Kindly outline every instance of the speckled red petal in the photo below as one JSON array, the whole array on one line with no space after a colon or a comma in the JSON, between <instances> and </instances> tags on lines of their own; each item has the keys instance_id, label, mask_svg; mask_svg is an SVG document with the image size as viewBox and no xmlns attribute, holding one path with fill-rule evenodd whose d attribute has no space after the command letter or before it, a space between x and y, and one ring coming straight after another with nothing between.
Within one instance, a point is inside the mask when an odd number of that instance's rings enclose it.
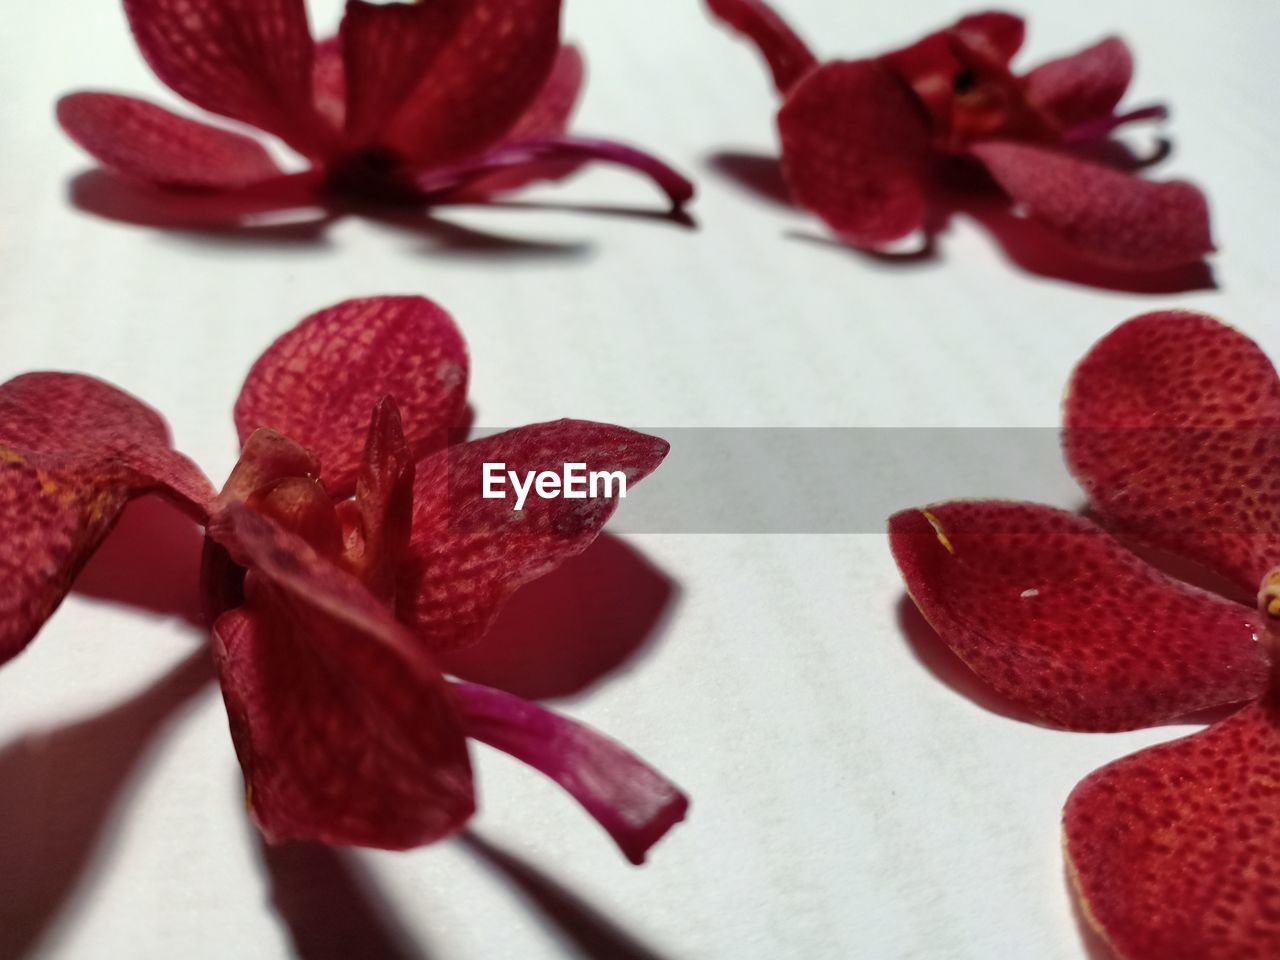
<instances>
[{"instance_id":1,"label":"speckled red petal","mask_svg":"<svg viewBox=\"0 0 1280 960\"><path fill-rule=\"evenodd\" d=\"M317 42L314 51L313 74L313 92L316 112L332 133L336 135L345 129L347 88L341 38L336 35Z\"/></svg>"},{"instance_id":2,"label":"speckled red petal","mask_svg":"<svg viewBox=\"0 0 1280 960\"><path fill-rule=\"evenodd\" d=\"M125 0L124 7L140 50L159 78L183 97L202 108L253 125L277 135L304 153L314 154L321 145L312 94L313 43L308 27L305 0Z\"/></svg>"},{"instance_id":3,"label":"speckled red petal","mask_svg":"<svg viewBox=\"0 0 1280 960\"><path fill-rule=\"evenodd\" d=\"M0 593L0 663L21 652L65 596L72 581L115 523L128 500L146 492L165 492L198 517L214 495L207 481L191 463L169 448L167 428L158 414L127 394L92 378L69 374L42 373L25 375L0 386L0 579L6 586Z\"/></svg>"},{"instance_id":4,"label":"speckled red petal","mask_svg":"<svg viewBox=\"0 0 1280 960\"><path fill-rule=\"evenodd\" d=\"M461 23L445 50L437 56L384 131L382 142L416 166L455 163L494 144L516 123L537 97L554 65L560 48L560 0L470 0Z\"/></svg>"},{"instance_id":5,"label":"speckled red petal","mask_svg":"<svg viewBox=\"0 0 1280 960\"><path fill-rule=\"evenodd\" d=\"M341 47L347 84L346 131L353 143L377 145L377 139L452 40L462 20L465 4L462 0L441 0L412 4L375 4L357 0L349 0L341 26Z\"/></svg>"},{"instance_id":6,"label":"speckled red petal","mask_svg":"<svg viewBox=\"0 0 1280 960\"><path fill-rule=\"evenodd\" d=\"M890 69L876 61L830 62L809 73L792 90L778 116L784 173L796 203L818 214L845 240L857 246L876 246L904 237L921 226L926 210L925 177L930 148L928 118L918 101Z\"/></svg>"},{"instance_id":7,"label":"speckled red petal","mask_svg":"<svg viewBox=\"0 0 1280 960\"><path fill-rule=\"evenodd\" d=\"M313 450L320 459L324 481L336 498L352 494L372 409L382 396L392 396L400 408L405 434L416 458L427 454L448 442L448 429L458 423L465 409L468 363L465 345L449 313L422 297L377 297L348 301L312 315L274 342L251 369L235 407L235 420L242 442L260 426L275 430Z\"/></svg>"},{"instance_id":8,"label":"speckled red petal","mask_svg":"<svg viewBox=\"0 0 1280 960\"><path fill-rule=\"evenodd\" d=\"M581 724L505 692L471 683L454 683L461 716L466 735L497 748L538 770L564 788L606 830L632 864L642 864L649 849L687 815L689 801L679 788L658 771L614 741Z\"/></svg>"},{"instance_id":9,"label":"speckled red petal","mask_svg":"<svg viewBox=\"0 0 1280 960\"><path fill-rule=\"evenodd\" d=\"M214 627L214 651L236 749L245 775L249 810L271 840L295 839L403 850L437 840L458 830L475 809L466 745L448 686L423 649L356 579L320 557L305 543L245 505L231 504L215 516L210 531L248 570L245 607L224 614Z\"/></svg>"},{"instance_id":10,"label":"speckled red petal","mask_svg":"<svg viewBox=\"0 0 1280 960\"><path fill-rule=\"evenodd\" d=\"M721 21L756 45L769 67L779 92L785 94L802 77L817 64L817 60L804 42L772 7L761 0L707 0L708 9Z\"/></svg>"},{"instance_id":11,"label":"speckled red petal","mask_svg":"<svg viewBox=\"0 0 1280 960\"><path fill-rule=\"evenodd\" d=\"M1046 225L1080 255L1109 267L1132 270L1164 270L1197 262L1213 250L1207 202L1198 188L1184 181L1153 182L1145 180L1045 148L1009 142L990 142L976 144L970 149L1014 201L1025 206L1030 216Z\"/></svg>"},{"instance_id":12,"label":"speckled red petal","mask_svg":"<svg viewBox=\"0 0 1280 960\"><path fill-rule=\"evenodd\" d=\"M1077 786L1066 806L1064 821L1066 855L1087 917L1124 960L1267 960L1280 955L1280 715L1273 695L1192 736L1151 748L1101 768Z\"/></svg>"},{"instance_id":13,"label":"speckled red petal","mask_svg":"<svg viewBox=\"0 0 1280 960\"><path fill-rule=\"evenodd\" d=\"M1000 11L988 11L963 17L948 32L956 36L969 47L998 62L1007 64L1021 48L1025 38L1025 22L1020 16Z\"/></svg>"},{"instance_id":14,"label":"speckled red petal","mask_svg":"<svg viewBox=\"0 0 1280 960\"><path fill-rule=\"evenodd\" d=\"M913 600L946 644L986 683L1046 722L1073 729L1118 730L1154 724L1215 706L1248 701L1264 691L1269 666L1257 639L1265 629L1255 611L1174 580L1149 566L1092 523L1070 513L1036 505L993 501L959 501L901 512L890 519L890 545Z\"/></svg>"},{"instance_id":15,"label":"speckled red petal","mask_svg":"<svg viewBox=\"0 0 1280 960\"><path fill-rule=\"evenodd\" d=\"M544 499L531 492L521 511L513 511L514 499L482 499L484 463L503 463L523 477L528 470L562 472L565 463L585 463L587 471L621 471L626 475L629 489L656 468L669 450L666 441L618 427L581 421L563 420L520 428L442 451L418 464L409 557L401 573L399 614L432 649L444 650L472 643L482 637L508 596L522 585L545 574L590 545L616 507L618 487L608 497L602 487L586 499Z\"/></svg>"},{"instance_id":16,"label":"speckled red petal","mask_svg":"<svg viewBox=\"0 0 1280 960\"><path fill-rule=\"evenodd\" d=\"M62 97L57 106L57 118L65 133L103 165L126 176L159 185L198 189L234 189L261 183L283 174L261 145L249 137L196 122L139 99L103 93L83 92Z\"/></svg>"},{"instance_id":17,"label":"speckled red petal","mask_svg":"<svg viewBox=\"0 0 1280 960\"><path fill-rule=\"evenodd\" d=\"M1280 377L1264 353L1248 337L1207 315L1176 311L1146 314L1126 322L1095 345L1074 371L1064 406L1064 448L1069 467L1088 492L1095 509L1119 529L1191 557L1228 576L1251 595L1269 569L1280 564Z\"/></svg>"},{"instance_id":18,"label":"speckled red petal","mask_svg":"<svg viewBox=\"0 0 1280 960\"><path fill-rule=\"evenodd\" d=\"M1133 58L1127 46L1119 37L1109 37L1075 54L1047 62L1030 71L1024 79L1026 93L1030 100L1047 113L1064 129L1110 114L1123 97L1131 81L1133 73Z\"/></svg>"}]
</instances>

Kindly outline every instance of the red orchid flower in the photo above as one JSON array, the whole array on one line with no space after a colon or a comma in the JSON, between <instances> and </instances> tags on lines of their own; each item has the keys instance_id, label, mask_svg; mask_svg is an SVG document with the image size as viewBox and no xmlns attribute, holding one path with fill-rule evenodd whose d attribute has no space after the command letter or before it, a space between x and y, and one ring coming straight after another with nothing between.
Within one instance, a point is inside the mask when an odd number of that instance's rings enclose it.
<instances>
[{"instance_id":1,"label":"red orchid flower","mask_svg":"<svg viewBox=\"0 0 1280 960\"><path fill-rule=\"evenodd\" d=\"M1007 13L989 12L968 16L906 48L869 59L820 63L804 43L763 0L707 0L712 13L758 45L785 100L778 115L784 173L795 202L819 215L843 240L856 247L874 249L929 227L931 195L938 193L945 176L977 161L1012 200L1086 259L1124 270L1158 270L1196 262L1212 250L1206 200L1197 188L1185 182L1152 183L1077 155L1084 146L1097 147L1115 128L1134 120L1166 117L1166 109L1157 105L1117 115L1115 111L1129 84L1134 64L1125 42L1112 36L1072 56L1048 62L1019 77L1008 66L1024 40L1023 20Z\"/></svg>"},{"instance_id":2,"label":"red orchid flower","mask_svg":"<svg viewBox=\"0 0 1280 960\"><path fill-rule=\"evenodd\" d=\"M1065 849L1085 915L1125 960L1181 960L1280 956L1280 608L1280 377L1261 350L1245 336L1205 315L1173 312L1138 316L1100 341L1075 370L1065 402L1063 442L1068 465L1086 489L1101 524L1045 506L997 501L952 502L899 513L890 520L890 544L912 598L942 639L980 678L1049 725L1082 730L1120 730L1152 725L1210 708L1249 704L1201 733L1137 753L1088 776L1073 792L1065 810ZM1103 526L1205 566L1242 591L1238 599L1192 586L1160 571L1121 544ZM1239 601L1256 593L1259 605Z\"/></svg>"},{"instance_id":3,"label":"red orchid flower","mask_svg":"<svg viewBox=\"0 0 1280 960\"><path fill-rule=\"evenodd\" d=\"M583 60L577 49L560 41L561 0L433 0L416 4L349 1L337 37L317 43L311 37L304 0L125 0L124 7L140 50L159 78L194 105L276 136L311 163L306 173L285 175L257 139L178 116L150 102L115 94L80 92L62 98L57 117L67 134L105 166L128 177L163 187L260 196L287 206L319 193L411 206L509 191L536 180L562 178L592 159L622 164L650 176L678 209L694 195L691 183L656 158L615 142L569 136L566 130L584 80Z\"/></svg>"},{"instance_id":4,"label":"red orchid flower","mask_svg":"<svg viewBox=\"0 0 1280 960\"><path fill-rule=\"evenodd\" d=\"M234 410L243 453L220 495L189 460L171 449L164 421L138 400L100 381L76 374L34 373L0 384L0 572L11 585L0 602L0 663L20 652L44 623L131 498L151 491L167 495L206 527L205 593L213 629L214 654L253 816L267 837L401 849L428 843L457 831L475 809L467 738L484 741L528 763L559 783L599 821L634 863L686 813L687 800L675 786L622 747L581 725L500 691L444 678L434 655L479 640L513 591L587 548L616 507L616 492L574 500L530 497L518 514L507 501L482 498L482 463L504 461L509 469L542 471L577 461L639 481L664 459L666 442L617 427L565 419L449 446L449 433L464 417L468 364L464 342L446 311L421 297L381 297L344 303L311 316L276 341L252 368Z\"/></svg>"}]
</instances>

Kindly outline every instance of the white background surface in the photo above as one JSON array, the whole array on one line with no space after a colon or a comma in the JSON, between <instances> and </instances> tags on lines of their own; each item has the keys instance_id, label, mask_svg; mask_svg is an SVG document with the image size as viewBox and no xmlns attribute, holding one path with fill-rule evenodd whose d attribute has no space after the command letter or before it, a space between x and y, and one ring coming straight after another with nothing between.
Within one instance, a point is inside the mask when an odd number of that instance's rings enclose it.
<instances>
[{"instance_id":1,"label":"white background surface","mask_svg":"<svg viewBox=\"0 0 1280 960\"><path fill-rule=\"evenodd\" d=\"M442 246L429 235L349 219L314 243L167 232L100 219L70 206L67 182L90 165L52 123L54 98L74 88L119 89L174 102L142 65L112 0L44 0L7 9L0 61L4 147L0 154L0 380L30 369L84 370L120 384L164 412L181 447L221 481L237 455L229 410L246 369L264 346L309 311L353 295L424 292L453 310L470 344L478 422L509 425L570 415L644 426L1053 426L1068 370L1094 340L1129 315L1163 306L1197 307L1231 320L1280 357L1274 234L1280 137L1274 98L1280 13L1273 3L1103 0L1026 4L1031 34L1020 67L1118 31L1133 43L1140 68L1131 102L1169 100L1176 151L1158 175L1187 174L1207 187L1216 221L1218 291L1155 296L1088 289L1018 271L976 224L957 220L934 261L896 267L797 237L822 233L815 220L750 197L707 163L716 149L772 150L773 95L754 53L708 23L695 0L568 0L567 35L584 44L591 74L577 130L621 137L658 151L700 181L696 232L658 221L544 209L452 209L441 217L480 230L564 246L535 253ZM1106 761L1179 732L1175 727L1111 737L1050 732L986 710L921 662L948 663L935 644L911 645L899 623L901 585L882 536L646 536L629 540L680 586L663 627L626 666L560 707L620 737L678 780L693 797L692 813L636 871L553 785L505 758L478 750L482 805L474 832L539 869L575 902L557 921L460 841L404 855L358 854L352 859L404 940L402 954L455 960L575 956L671 958L1081 958L1087 955L1067 894L1058 847L1058 810L1075 781ZM270 899L260 851L238 801L238 776L220 700L212 686L169 710L132 707L107 719L197 647L201 634L179 618L73 594L28 652L0 671L0 901L43 920L32 955L68 957L282 957L296 948ZM966 10L948 3L837 4L789 0L785 9L823 55L860 55L911 40ZM658 205L647 184L604 170L521 197L554 203ZM338 2L312 4L316 24L336 24ZM950 488L938 477L938 496L1002 493Z\"/></svg>"}]
</instances>

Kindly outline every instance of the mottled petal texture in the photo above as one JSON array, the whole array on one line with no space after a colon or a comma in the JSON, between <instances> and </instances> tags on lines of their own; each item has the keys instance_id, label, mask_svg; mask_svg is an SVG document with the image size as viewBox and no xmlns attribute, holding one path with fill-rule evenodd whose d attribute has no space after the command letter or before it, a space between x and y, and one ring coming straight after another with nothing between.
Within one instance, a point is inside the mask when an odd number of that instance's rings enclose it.
<instances>
[{"instance_id":1,"label":"mottled petal texture","mask_svg":"<svg viewBox=\"0 0 1280 960\"><path fill-rule=\"evenodd\" d=\"M309 30L304 0L125 0L124 6L141 52L160 79L189 101L205 109L268 130L309 156L322 148L321 127L314 109L312 83L314 46Z\"/></svg>"},{"instance_id":2,"label":"mottled petal texture","mask_svg":"<svg viewBox=\"0 0 1280 960\"><path fill-rule=\"evenodd\" d=\"M0 386L0 582L0 663L21 652L64 597L76 575L109 532L129 499L147 492L162 492L199 517L214 495L206 478L187 460L169 448L168 430L160 416L136 399L98 380L73 374L37 373L24 375Z\"/></svg>"},{"instance_id":3,"label":"mottled petal texture","mask_svg":"<svg viewBox=\"0 0 1280 960\"><path fill-rule=\"evenodd\" d=\"M1097 343L1074 371L1064 406L1064 448L1069 467L1089 493L1093 507L1115 527L1197 560L1228 577L1251 594L1269 569L1280 564L1280 377L1264 353L1248 337L1204 314L1177 311L1146 314L1128 321Z\"/></svg>"},{"instance_id":4,"label":"mottled petal texture","mask_svg":"<svg viewBox=\"0 0 1280 960\"><path fill-rule=\"evenodd\" d=\"M1031 217L1042 222L1083 256L1107 266L1133 270L1162 270L1197 262L1214 249L1210 235L1208 205L1199 189L1185 181L1152 182L1045 148L1016 143L995 141L973 145L972 152L1016 202L1023 204Z\"/></svg>"},{"instance_id":5,"label":"mottled petal texture","mask_svg":"<svg viewBox=\"0 0 1280 960\"><path fill-rule=\"evenodd\" d=\"M483 463L501 463L523 475L529 470L562 472L565 463L586 463L588 471L620 471L627 477L628 489L658 466L669 450L666 441L618 427L581 421L564 420L517 429L442 451L418 464L409 557L401 573L400 614L431 649L443 650L473 643L486 631L507 597L522 585L545 574L590 545L616 507L618 487L608 496L601 485L596 496L582 499L543 499L531 493L521 512L512 510L514 499L482 499Z\"/></svg>"},{"instance_id":6,"label":"mottled petal texture","mask_svg":"<svg viewBox=\"0 0 1280 960\"><path fill-rule=\"evenodd\" d=\"M914 96L889 68L876 61L831 62L807 74L792 90L778 117L784 173L796 202L818 214L845 240L857 246L876 246L902 237L921 227L926 211L924 178L931 146L927 116Z\"/></svg>"},{"instance_id":7,"label":"mottled petal texture","mask_svg":"<svg viewBox=\"0 0 1280 960\"><path fill-rule=\"evenodd\" d=\"M1078 53L1045 63L1032 70L1024 79L1026 94L1031 101L1047 113L1064 129L1110 114L1123 97L1131 81L1133 73L1133 58L1127 46L1119 37L1109 37Z\"/></svg>"},{"instance_id":8,"label":"mottled petal texture","mask_svg":"<svg viewBox=\"0 0 1280 960\"><path fill-rule=\"evenodd\" d=\"M1172 579L1145 563L1092 523L1072 514L1037 505L992 501L959 501L901 512L890 519L890 544L912 599L946 644L987 684L1050 724L1073 729L1120 730L1155 724L1207 708L1250 700L1265 691L1269 666L1258 639L1266 631L1258 612Z\"/></svg>"},{"instance_id":9,"label":"mottled petal texture","mask_svg":"<svg viewBox=\"0 0 1280 960\"><path fill-rule=\"evenodd\" d=\"M1066 855L1087 916L1120 956L1130 960L1266 960L1280 955L1280 720L1275 699L1271 696L1198 734L1146 750L1106 766L1083 781L1070 796L1064 818Z\"/></svg>"},{"instance_id":10,"label":"mottled petal texture","mask_svg":"<svg viewBox=\"0 0 1280 960\"><path fill-rule=\"evenodd\" d=\"M432 842L457 831L473 812L474 800L467 750L448 686L423 649L361 583L323 558L303 541L247 506L232 503L215 517L209 532L248 570L245 607L224 614L214 627L214 651L236 749L246 779L248 806L256 822L270 840L298 839L401 850Z\"/></svg>"},{"instance_id":11,"label":"mottled petal texture","mask_svg":"<svg viewBox=\"0 0 1280 960\"><path fill-rule=\"evenodd\" d=\"M352 494L373 406L384 396L392 396L399 406L408 443L417 458L447 444L449 428L458 423L465 409L468 363L465 345L449 313L422 297L377 297L348 301L308 317L276 341L252 367L235 407L235 420L242 442L257 428L269 427L312 449L320 459L324 481L336 498Z\"/></svg>"},{"instance_id":12,"label":"mottled petal texture","mask_svg":"<svg viewBox=\"0 0 1280 960\"><path fill-rule=\"evenodd\" d=\"M62 97L57 106L58 122L72 139L105 166L131 178L161 185L197 189L237 189L266 181L283 174L261 144L248 137L184 118L143 100L111 94L85 92Z\"/></svg>"}]
</instances>

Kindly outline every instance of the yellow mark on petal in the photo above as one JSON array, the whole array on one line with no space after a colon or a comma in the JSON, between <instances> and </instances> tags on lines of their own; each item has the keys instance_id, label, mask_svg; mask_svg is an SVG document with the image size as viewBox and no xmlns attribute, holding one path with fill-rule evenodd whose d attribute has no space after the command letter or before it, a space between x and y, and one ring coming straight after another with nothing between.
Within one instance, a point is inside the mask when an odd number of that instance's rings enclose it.
<instances>
[{"instance_id":1,"label":"yellow mark on petal","mask_svg":"<svg viewBox=\"0 0 1280 960\"><path fill-rule=\"evenodd\" d=\"M4 462L21 464L25 464L25 459L15 451L6 447L0 446L0 462Z\"/></svg>"},{"instance_id":2,"label":"yellow mark on petal","mask_svg":"<svg viewBox=\"0 0 1280 960\"><path fill-rule=\"evenodd\" d=\"M245 787L245 795L244 802L246 811L251 812L253 808L253 789L251 783L246 782Z\"/></svg>"},{"instance_id":3,"label":"yellow mark on petal","mask_svg":"<svg viewBox=\"0 0 1280 960\"><path fill-rule=\"evenodd\" d=\"M938 540L950 554L955 555L956 551L952 543L948 537L940 520L932 513L926 510L921 510L922 514L934 529L936 536Z\"/></svg>"},{"instance_id":4,"label":"yellow mark on petal","mask_svg":"<svg viewBox=\"0 0 1280 960\"><path fill-rule=\"evenodd\" d=\"M1280 620L1280 567L1272 569L1263 579L1258 594L1258 608L1270 618Z\"/></svg>"}]
</instances>

